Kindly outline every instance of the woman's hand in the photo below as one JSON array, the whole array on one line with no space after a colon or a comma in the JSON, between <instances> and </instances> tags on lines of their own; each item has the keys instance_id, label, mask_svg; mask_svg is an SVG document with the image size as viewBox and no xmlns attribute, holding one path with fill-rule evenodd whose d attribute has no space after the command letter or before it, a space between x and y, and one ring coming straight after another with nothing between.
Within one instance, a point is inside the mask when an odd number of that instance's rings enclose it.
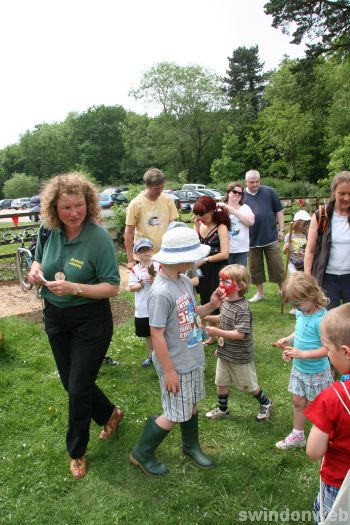
<instances>
[{"instance_id":1,"label":"woman's hand","mask_svg":"<svg viewBox=\"0 0 350 525\"><path fill-rule=\"evenodd\" d=\"M201 259L195 263L195 267L198 268L204 264L205 264L206 260L205 262L205 259Z\"/></svg>"},{"instance_id":2,"label":"woman's hand","mask_svg":"<svg viewBox=\"0 0 350 525\"><path fill-rule=\"evenodd\" d=\"M43 273L41 269L41 264L36 261L34 261L28 274L28 278L29 282L33 284L38 286L46 284L47 282L43 275Z\"/></svg>"},{"instance_id":3,"label":"woman's hand","mask_svg":"<svg viewBox=\"0 0 350 525\"><path fill-rule=\"evenodd\" d=\"M73 295L76 290L77 285L74 283L64 280L57 280L53 281L47 281L46 285L49 290L53 293L58 296L62 296Z\"/></svg>"}]
</instances>

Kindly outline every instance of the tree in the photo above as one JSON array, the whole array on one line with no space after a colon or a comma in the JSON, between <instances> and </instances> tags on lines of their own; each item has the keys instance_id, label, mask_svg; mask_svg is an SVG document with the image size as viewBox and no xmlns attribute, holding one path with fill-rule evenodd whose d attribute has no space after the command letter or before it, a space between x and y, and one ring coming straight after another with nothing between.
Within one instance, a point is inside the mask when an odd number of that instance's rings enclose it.
<instances>
[{"instance_id":1,"label":"tree","mask_svg":"<svg viewBox=\"0 0 350 525\"><path fill-rule=\"evenodd\" d=\"M331 53L338 50L350 51L350 4L348 0L270 0L264 5L265 13L273 17L272 26L276 28L280 27L285 34L290 34L290 24L297 27L292 33L293 38L291 43L300 44L307 36L311 41L318 40L317 44L307 44L308 49L306 53L308 57L315 57L324 53Z\"/></svg>"},{"instance_id":2,"label":"tree","mask_svg":"<svg viewBox=\"0 0 350 525\"><path fill-rule=\"evenodd\" d=\"M147 103L159 107L161 111L167 114L173 115L179 118L201 112L215 111L220 109L225 106L226 101L222 91L222 85L219 77L214 73L198 65L193 65L182 67L174 63L165 62L154 65L150 70L145 72L138 88L129 93L137 99L142 99Z\"/></svg>"},{"instance_id":3,"label":"tree","mask_svg":"<svg viewBox=\"0 0 350 525\"><path fill-rule=\"evenodd\" d=\"M257 45L249 48L240 47L233 51L232 57L228 58L229 62L229 68L226 72L228 76L223 79L226 85L225 89L230 101L231 107L241 113L243 112L248 122L256 119L259 110L261 106L262 96L268 76L268 74L261 73L265 64L260 62L258 54L259 50Z\"/></svg>"},{"instance_id":4,"label":"tree","mask_svg":"<svg viewBox=\"0 0 350 525\"><path fill-rule=\"evenodd\" d=\"M150 142L154 144L156 148L153 155L154 160L174 178L180 170L188 170L190 180L209 179L209 171L212 160L218 156L222 132L227 123L227 115L223 109L226 103L221 80L217 75L197 65L182 67L172 63L165 62L156 65L145 73L138 88L130 92L134 97L152 104L161 110L160 115L151 121L148 129Z\"/></svg>"},{"instance_id":5,"label":"tree","mask_svg":"<svg viewBox=\"0 0 350 525\"><path fill-rule=\"evenodd\" d=\"M73 148L75 149L75 155L80 166L84 167L97 180L103 183L115 183L116 180L120 180L121 162L124 156L123 129L126 114L124 108L120 106L102 106L93 106L86 111L79 115L73 116L71 120Z\"/></svg>"},{"instance_id":6,"label":"tree","mask_svg":"<svg viewBox=\"0 0 350 525\"><path fill-rule=\"evenodd\" d=\"M24 162L25 171L28 175L37 176L41 180L52 176L56 174L66 172L73 168L78 159L74 158L74 153L72 145L72 130L67 122L50 124L44 123L35 126L34 131L27 131L21 138L20 143L23 153L25 161Z\"/></svg>"},{"instance_id":7,"label":"tree","mask_svg":"<svg viewBox=\"0 0 350 525\"><path fill-rule=\"evenodd\" d=\"M244 154L238 138L233 132L233 128L229 127L224 135L223 140L222 155L220 159L215 159L212 164L211 169L211 177L213 182L217 185L223 183L227 184L231 180L236 180L244 177L245 166L243 161Z\"/></svg>"},{"instance_id":8,"label":"tree","mask_svg":"<svg viewBox=\"0 0 350 525\"><path fill-rule=\"evenodd\" d=\"M18 198L31 196L39 192L39 179L36 177L29 176L24 173L14 173L13 176L4 183L4 194L6 198Z\"/></svg>"}]
</instances>

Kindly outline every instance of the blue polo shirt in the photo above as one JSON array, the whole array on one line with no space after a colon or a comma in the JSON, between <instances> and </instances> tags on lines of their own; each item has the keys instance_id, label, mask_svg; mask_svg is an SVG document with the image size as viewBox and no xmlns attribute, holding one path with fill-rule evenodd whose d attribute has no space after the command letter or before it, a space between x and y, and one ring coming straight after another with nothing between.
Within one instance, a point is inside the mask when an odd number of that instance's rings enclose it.
<instances>
[{"instance_id":1,"label":"blue polo shirt","mask_svg":"<svg viewBox=\"0 0 350 525\"><path fill-rule=\"evenodd\" d=\"M276 223L276 213L282 211L283 209L282 205L276 193L271 187L261 185L256 195L249 194L245 189L244 192L244 203L251 207L255 217L255 224L249 228L250 242L250 247L261 247L269 245L278 240L278 235Z\"/></svg>"}]
</instances>

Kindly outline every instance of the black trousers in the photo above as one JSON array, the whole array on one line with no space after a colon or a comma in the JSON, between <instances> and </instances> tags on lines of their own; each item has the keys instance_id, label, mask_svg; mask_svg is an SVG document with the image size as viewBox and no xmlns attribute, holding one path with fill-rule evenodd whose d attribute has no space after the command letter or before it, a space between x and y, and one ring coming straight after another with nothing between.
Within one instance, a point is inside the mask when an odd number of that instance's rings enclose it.
<instances>
[{"instance_id":1,"label":"black trousers","mask_svg":"<svg viewBox=\"0 0 350 525\"><path fill-rule=\"evenodd\" d=\"M84 455L88 444L89 438L90 423L92 418L100 426L105 425L112 414L114 406L102 391L95 383L103 359L107 352L113 333L113 323L109 300L105 299L84 305L68 308L58 308L46 301L44 311L45 327L63 386L68 393L69 407L68 428L66 438L67 449L71 458L76 459Z\"/></svg>"}]
</instances>

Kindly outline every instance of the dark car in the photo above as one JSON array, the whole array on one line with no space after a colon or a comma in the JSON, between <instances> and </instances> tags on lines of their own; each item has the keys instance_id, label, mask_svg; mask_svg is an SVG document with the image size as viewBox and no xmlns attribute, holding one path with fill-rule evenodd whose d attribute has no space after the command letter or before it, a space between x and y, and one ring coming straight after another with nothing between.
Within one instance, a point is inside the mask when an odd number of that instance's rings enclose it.
<instances>
[{"instance_id":1,"label":"dark car","mask_svg":"<svg viewBox=\"0 0 350 525\"><path fill-rule=\"evenodd\" d=\"M40 218L39 217L38 213L39 214L41 210L41 207L40 196L32 196L30 200L30 204L29 219L34 222L35 221Z\"/></svg>"},{"instance_id":2,"label":"dark car","mask_svg":"<svg viewBox=\"0 0 350 525\"><path fill-rule=\"evenodd\" d=\"M3 199L1 200L0 201L0 209L9 209L11 208L11 204L13 199Z\"/></svg>"},{"instance_id":3,"label":"dark car","mask_svg":"<svg viewBox=\"0 0 350 525\"><path fill-rule=\"evenodd\" d=\"M203 195L200 191L192 190L176 190L171 193L175 195L180 199L180 203L195 203L199 197Z\"/></svg>"},{"instance_id":4,"label":"dark car","mask_svg":"<svg viewBox=\"0 0 350 525\"><path fill-rule=\"evenodd\" d=\"M114 204L128 204L129 201L126 195L122 193L115 193L117 194L112 194L110 195L114 202Z\"/></svg>"}]
</instances>

